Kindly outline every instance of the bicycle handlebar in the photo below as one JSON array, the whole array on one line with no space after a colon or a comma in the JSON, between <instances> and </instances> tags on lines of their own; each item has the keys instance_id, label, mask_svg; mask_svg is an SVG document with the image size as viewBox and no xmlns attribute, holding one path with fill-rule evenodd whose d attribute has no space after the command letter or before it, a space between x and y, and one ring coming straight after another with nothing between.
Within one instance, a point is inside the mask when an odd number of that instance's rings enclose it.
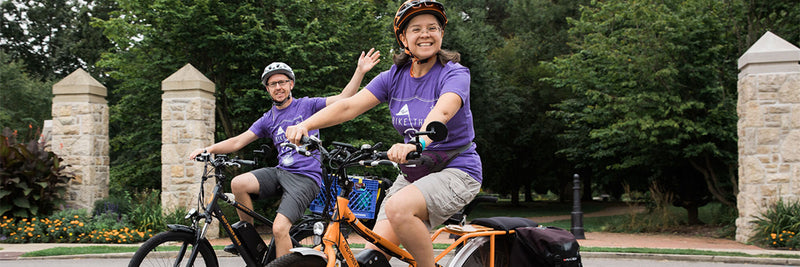
<instances>
[{"instance_id":1,"label":"bicycle handlebar","mask_svg":"<svg viewBox=\"0 0 800 267\"><path fill-rule=\"evenodd\" d=\"M235 158L229 159L226 154L217 154L212 160L211 153L205 152L195 157L195 160L201 162L205 162L215 167L224 166L230 166L241 167L241 165L247 165L252 166L256 165L256 162L252 160L247 160Z\"/></svg>"}]
</instances>

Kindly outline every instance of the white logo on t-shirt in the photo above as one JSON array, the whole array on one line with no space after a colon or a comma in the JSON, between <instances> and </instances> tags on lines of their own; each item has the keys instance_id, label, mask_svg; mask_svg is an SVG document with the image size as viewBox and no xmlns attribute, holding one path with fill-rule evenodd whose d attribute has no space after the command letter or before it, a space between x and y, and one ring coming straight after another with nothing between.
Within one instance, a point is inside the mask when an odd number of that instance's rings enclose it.
<instances>
[{"instance_id":1,"label":"white logo on t-shirt","mask_svg":"<svg viewBox=\"0 0 800 267\"><path fill-rule=\"evenodd\" d=\"M396 115L397 116L405 116L409 115L409 109L407 104L406 103Z\"/></svg>"},{"instance_id":2,"label":"white logo on t-shirt","mask_svg":"<svg viewBox=\"0 0 800 267\"><path fill-rule=\"evenodd\" d=\"M281 128L283 127L279 127L278 132L277 131L276 135L282 135L286 132Z\"/></svg>"}]
</instances>

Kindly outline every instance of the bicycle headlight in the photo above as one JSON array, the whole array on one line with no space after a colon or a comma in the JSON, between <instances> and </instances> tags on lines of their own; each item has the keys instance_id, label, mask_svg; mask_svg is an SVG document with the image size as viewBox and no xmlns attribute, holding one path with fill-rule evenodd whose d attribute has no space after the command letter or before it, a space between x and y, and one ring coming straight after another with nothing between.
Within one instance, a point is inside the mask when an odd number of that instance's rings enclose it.
<instances>
[{"instance_id":1,"label":"bicycle headlight","mask_svg":"<svg viewBox=\"0 0 800 267\"><path fill-rule=\"evenodd\" d=\"M324 233L325 229L325 223L323 222L315 222L313 226L313 234L316 235L320 236Z\"/></svg>"},{"instance_id":2,"label":"bicycle headlight","mask_svg":"<svg viewBox=\"0 0 800 267\"><path fill-rule=\"evenodd\" d=\"M313 237L312 239L315 247L322 243L322 234L323 236L325 230L325 226L326 226L324 222L315 222L313 226Z\"/></svg>"}]
</instances>

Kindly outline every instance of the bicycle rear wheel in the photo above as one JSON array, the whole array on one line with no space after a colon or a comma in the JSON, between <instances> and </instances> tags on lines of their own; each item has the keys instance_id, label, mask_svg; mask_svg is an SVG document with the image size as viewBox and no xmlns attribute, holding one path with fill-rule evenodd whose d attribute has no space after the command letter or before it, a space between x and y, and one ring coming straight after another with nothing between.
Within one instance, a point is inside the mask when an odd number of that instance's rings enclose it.
<instances>
[{"instance_id":1,"label":"bicycle rear wheel","mask_svg":"<svg viewBox=\"0 0 800 267\"><path fill-rule=\"evenodd\" d=\"M193 247L197 246L198 252L197 258L194 259L194 266L218 267L218 262L214 250L208 243L196 244L195 234L185 232L169 231L160 233L147 240L136 252L129 263L128 267L151 266L181 266L181 264L187 265Z\"/></svg>"},{"instance_id":2,"label":"bicycle rear wheel","mask_svg":"<svg viewBox=\"0 0 800 267\"><path fill-rule=\"evenodd\" d=\"M489 237L483 236L470 239L456 254L448 263L446 267L477 267L488 266L491 261L490 253L491 249L490 241ZM509 245L504 236L496 236L494 266L508 266L509 254Z\"/></svg>"}]
</instances>

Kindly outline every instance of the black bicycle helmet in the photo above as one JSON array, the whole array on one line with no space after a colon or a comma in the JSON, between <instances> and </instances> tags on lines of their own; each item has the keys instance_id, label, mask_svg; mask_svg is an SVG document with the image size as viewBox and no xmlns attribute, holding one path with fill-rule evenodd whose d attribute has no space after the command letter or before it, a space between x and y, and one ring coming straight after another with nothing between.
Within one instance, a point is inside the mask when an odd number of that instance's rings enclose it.
<instances>
[{"instance_id":1,"label":"black bicycle helmet","mask_svg":"<svg viewBox=\"0 0 800 267\"><path fill-rule=\"evenodd\" d=\"M408 0L399 7L394 19L393 27L396 39L401 49L403 49L406 54L413 56L408 48L404 46L399 36L413 17L423 14L430 14L435 16L444 30L448 20L445 12L443 4L440 3L434 0Z\"/></svg>"},{"instance_id":2,"label":"black bicycle helmet","mask_svg":"<svg viewBox=\"0 0 800 267\"><path fill-rule=\"evenodd\" d=\"M278 73L287 75L292 81L295 81L295 76L292 69L286 64L282 62L274 62L266 66L261 76L262 84L266 85L268 79L273 75Z\"/></svg>"}]
</instances>

